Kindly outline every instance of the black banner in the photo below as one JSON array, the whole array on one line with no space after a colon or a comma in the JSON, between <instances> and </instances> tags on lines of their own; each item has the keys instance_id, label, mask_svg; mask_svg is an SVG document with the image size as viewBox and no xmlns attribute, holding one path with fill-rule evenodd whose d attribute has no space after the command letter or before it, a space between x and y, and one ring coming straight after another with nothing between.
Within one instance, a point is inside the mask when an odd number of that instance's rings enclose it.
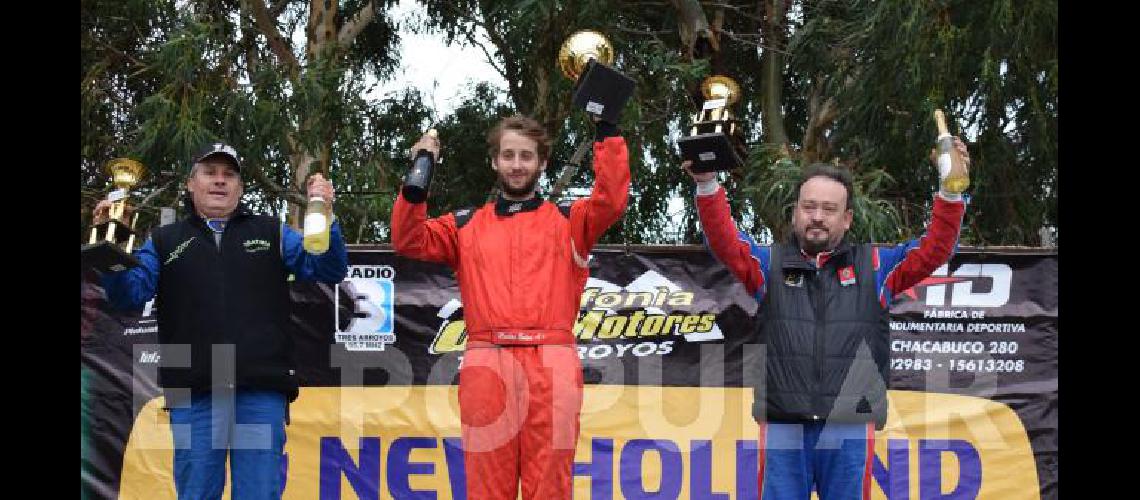
<instances>
[{"instance_id":1,"label":"black banner","mask_svg":"<svg viewBox=\"0 0 1140 500\"><path fill-rule=\"evenodd\" d=\"M909 391L923 394L928 407L938 394L966 396L999 403L1013 410L1031 445L1040 498L1056 498L1057 418L1057 261L1055 253L963 251L919 285L898 295L892 310L892 409L900 408L883 434L886 445L876 472L880 493L888 498L908 498L911 479L893 476L903 456L901 434L911 420L935 413L908 406ZM684 388L749 388L761 346L754 319L758 306L739 282L702 247L596 248L590 260L591 273L575 332L588 386L658 386ZM455 277L447 267L401 258L386 249L350 248L350 275L342 284L292 283L292 316L300 380L304 388L442 386L455 384L466 335ZM110 311L99 286L90 279L82 283L82 369L84 397L84 487L99 498L118 498L126 448L138 413L159 394L154 375L161 360L153 302L139 312ZM959 484L940 487L966 495L1028 487L1023 476L994 470L1018 465L985 451L985 446L966 438L940 440L948 443L971 442L978 451L959 452ZM928 477L945 467L936 454L920 455L920 498L941 480ZM974 421L965 425L972 435L1011 432L1006 424ZM925 457L933 457L934 472L926 470ZM918 440L916 453L922 453L927 441Z\"/></svg>"}]
</instances>

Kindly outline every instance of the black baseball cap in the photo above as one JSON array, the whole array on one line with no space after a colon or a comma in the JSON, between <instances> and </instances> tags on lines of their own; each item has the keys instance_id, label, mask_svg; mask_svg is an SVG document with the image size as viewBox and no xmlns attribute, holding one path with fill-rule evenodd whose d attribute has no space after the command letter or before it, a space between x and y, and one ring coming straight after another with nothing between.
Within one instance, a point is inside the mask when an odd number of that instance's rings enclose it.
<instances>
[{"instance_id":1,"label":"black baseball cap","mask_svg":"<svg viewBox=\"0 0 1140 500\"><path fill-rule=\"evenodd\" d=\"M225 143L216 141L204 145L197 153L192 156L190 163L191 170L193 165L202 161L211 156L220 155L225 157L230 160L235 168L240 174L241 170L241 164L237 152L235 148Z\"/></svg>"}]
</instances>

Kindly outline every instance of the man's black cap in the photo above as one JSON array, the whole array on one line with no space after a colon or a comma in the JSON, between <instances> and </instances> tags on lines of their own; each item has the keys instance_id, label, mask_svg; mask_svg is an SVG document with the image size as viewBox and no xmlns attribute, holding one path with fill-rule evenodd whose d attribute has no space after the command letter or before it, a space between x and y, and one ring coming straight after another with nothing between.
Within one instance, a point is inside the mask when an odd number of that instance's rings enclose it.
<instances>
[{"instance_id":1,"label":"man's black cap","mask_svg":"<svg viewBox=\"0 0 1140 500\"><path fill-rule=\"evenodd\" d=\"M197 153L192 156L190 163L191 170L193 165L202 161L211 156L220 155L226 157L230 161L240 174L241 169L241 165L236 148L222 142L211 142L202 147Z\"/></svg>"}]
</instances>

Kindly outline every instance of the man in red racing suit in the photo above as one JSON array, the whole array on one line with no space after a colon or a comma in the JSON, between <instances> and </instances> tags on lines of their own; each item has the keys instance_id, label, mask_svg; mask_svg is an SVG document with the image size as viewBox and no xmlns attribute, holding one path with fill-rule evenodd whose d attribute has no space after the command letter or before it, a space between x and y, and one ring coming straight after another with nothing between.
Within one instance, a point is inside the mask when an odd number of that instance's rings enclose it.
<instances>
[{"instance_id":1,"label":"man in red racing suit","mask_svg":"<svg viewBox=\"0 0 1140 500\"><path fill-rule=\"evenodd\" d=\"M401 195L396 200L391 223L394 248L399 255L450 265L456 273L468 332L466 349L459 377L459 397L468 499L516 499L521 478L522 499L569 499L572 495L572 466L579 430L579 416L582 400L582 371L572 330L580 310L580 298L589 274L587 255L602 233L622 216L627 203L630 180L627 146L614 124L599 121L593 149L595 181L590 197L556 205L536 196L536 184L551 151L545 128L530 118L516 116L503 119L488 135L489 152L503 191L495 202L427 219L426 203L411 203ZM425 135L411 150L426 149L438 155L438 139Z\"/></svg>"}]
</instances>

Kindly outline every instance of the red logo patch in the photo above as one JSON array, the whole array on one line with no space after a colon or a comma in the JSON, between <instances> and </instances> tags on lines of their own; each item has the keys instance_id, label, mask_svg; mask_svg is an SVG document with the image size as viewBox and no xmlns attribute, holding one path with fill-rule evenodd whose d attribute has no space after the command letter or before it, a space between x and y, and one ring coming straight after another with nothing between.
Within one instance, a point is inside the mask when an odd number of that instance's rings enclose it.
<instances>
[{"instance_id":1,"label":"red logo patch","mask_svg":"<svg viewBox=\"0 0 1140 500\"><path fill-rule=\"evenodd\" d=\"M840 282L842 286L848 286L856 283L856 279L855 272L853 266L846 266L838 270L838 277Z\"/></svg>"}]
</instances>

